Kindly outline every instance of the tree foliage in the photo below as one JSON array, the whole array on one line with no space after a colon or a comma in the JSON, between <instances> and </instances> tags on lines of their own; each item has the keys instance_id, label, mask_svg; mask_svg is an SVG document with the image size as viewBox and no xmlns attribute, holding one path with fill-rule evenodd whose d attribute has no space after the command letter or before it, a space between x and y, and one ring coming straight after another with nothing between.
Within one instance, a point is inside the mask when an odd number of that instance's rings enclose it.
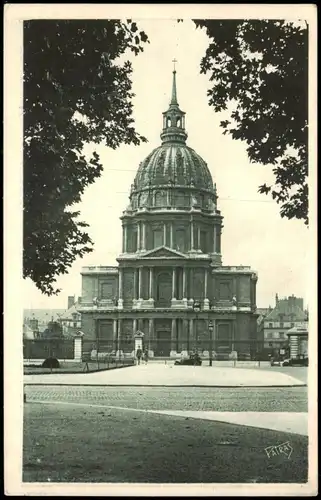
<instances>
[{"instance_id":1,"label":"tree foliage","mask_svg":"<svg viewBox=\"0 0 321 500\"><path fill-rule=\"evenodd\" d=\"M139 32L137 25L130 20L123 22L116 20L33 20L24 22L24 224L24 239L23 260L24 278L30 277L42 293L50 295L60 292L54 286L57 276L66 273L76 258L92 251L92 241L85 229L88 224L78 220L79 212L72 209L73 205L79 202L86 187L94 182L101 174L103 167L96 152L88 159L82 152L85 143L105 143L106 147L116 148L122 144L139 144L146 139L138 134L134 127L132 115L132 101L131 64L127 61L121 63L119 57L124 55L128 48L136 54L143 50L143 45L148 39L144 32Z\"/></svg>"},{"instance_id":2,"label":"tree foliage","mask_svg":"<svg viewBox=\"0 0 321 500\"><path fill-rule=\"evenodd\" d=\"M44 331L42 337L48 339L58 338L62 338L63 336L63 332L62 327L60 323L56 321L50 321L47 326L47 327Z\"/></svg>"},{"instance_id":3,"label":"tree foliage","mask_svg":"<svg viewBox=\"0 0 321 500\"><path fill-rule=\"evenodd\" d=\"M228 120L220 121L225 133L247 143L247 151L250 161L272 165L275 181L273 185L263 185L259 187L259 193L269 193L280 205L281 217L302 219L308 225L308 188L307 184L308 164L308 31L306 23L296 23L274 20L194 20L196 26L205 30L209 38L209 45L201 62L201 73L209 73L212 87L208 90L209 104L218 112L226 110L230 116Z\"/></svg>"}]
</instances>

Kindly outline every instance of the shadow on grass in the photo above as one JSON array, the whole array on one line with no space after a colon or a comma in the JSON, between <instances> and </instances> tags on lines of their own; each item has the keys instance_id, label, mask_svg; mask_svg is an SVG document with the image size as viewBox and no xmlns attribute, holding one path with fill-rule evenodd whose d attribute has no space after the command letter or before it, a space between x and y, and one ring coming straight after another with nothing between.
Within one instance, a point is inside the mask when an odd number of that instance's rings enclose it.
<instances>
[{"instance_id":1,"label":"shadow on grass","mask_svg":"<svg viewBox=\"0 0 321 500\"><path fill-rule=\"evenodd\" d=\"M201 420L106 408L97 408L88 406L68 407L59 404L37 403L26 403L24 407L23 481L28 482L50 482L181 483L301 483L307 482L308 460L308 437L269 430ZM289 441L294 451L290 458L284 455L268 458L265 448L282 444Z\"/></svg>"}]
</instances>

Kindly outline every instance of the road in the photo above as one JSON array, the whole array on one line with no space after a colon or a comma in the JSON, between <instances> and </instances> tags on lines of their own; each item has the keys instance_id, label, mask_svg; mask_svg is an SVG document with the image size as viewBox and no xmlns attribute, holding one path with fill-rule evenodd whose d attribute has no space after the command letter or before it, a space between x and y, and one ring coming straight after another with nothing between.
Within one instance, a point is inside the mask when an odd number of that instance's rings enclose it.
<instances>
[{"instance_id":1,"label":"road","mask_svg":"<svg viewBox=\"0 0 321 500\"><path fill-rule=\"evenodd\" d=\"M220 411L233 411L244 412L248 411L265 412L307 412L307 387L261 388L233 388L153 387L112 387L60 386L31 386L25 385L25 393L28 401L67 401L94 404L106 404L128 408L153 409Z\"/></svg>"}]
</instances>

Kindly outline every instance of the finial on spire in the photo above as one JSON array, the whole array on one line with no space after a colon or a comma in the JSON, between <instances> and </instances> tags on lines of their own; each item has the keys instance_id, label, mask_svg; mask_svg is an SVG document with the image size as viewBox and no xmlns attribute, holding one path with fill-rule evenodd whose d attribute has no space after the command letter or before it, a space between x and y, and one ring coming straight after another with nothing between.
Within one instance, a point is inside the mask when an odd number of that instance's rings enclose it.
<instances>
[{"instance_id":1,"label":"finial on spire","mask_svg":"<svg viewBox=\"0 0 321 500\"><path fill-rule=\"evenodd\" d=\"M172 90L171 103L170 102L171 106L173 104L178 105L177 98L176 81L176 72L175 63L178 61L174 58L172 62L174 63L173 78Z\"/></svg>"}]
</instances>

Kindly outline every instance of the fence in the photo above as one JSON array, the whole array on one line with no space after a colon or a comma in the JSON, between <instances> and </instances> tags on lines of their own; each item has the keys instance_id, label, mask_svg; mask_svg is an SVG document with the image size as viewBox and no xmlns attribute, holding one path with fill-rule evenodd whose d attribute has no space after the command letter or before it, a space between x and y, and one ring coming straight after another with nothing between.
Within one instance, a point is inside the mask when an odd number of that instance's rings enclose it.
<instances>
[{"instance_id":1,"label":"fence","mask_svg":"<svg viewBox=\"0 0 321 500\"><path fill-rule=\"evenodd\" d=\"M148 349L150 358L179 358L197 352L202 359L212 359L216 361L236 360L243 361L267 361L272 357L277 357L281 354L279 348L265 348L263 342L251 340L241 341L213 341L187 338L175 340L167 339L153 339L143 338L143 349ZM25 361L38 360L44 360L48 358L56 358L60 360L80 362L100 362L109 364L126 360L133 360L135 356L135 348L134 339L130 342L123 343L118 341L106 340L93 341L84 340L80 336L73 339L47 339L23 340L23 355ZM288 348L284 346L279 347L284 347L283 358L289 355Z\"/></svg>"},{"instance_id":2,"label":"fence","mask_svg":"<svg viewBox=\"0 0 321 500\"><path fill-rule=\"evenodd\" d=\"M41 368L41 373L69 373L90 372L100 370L104 370L132 365L135 362L133 356L116 356L116 353L111 351L107 345L102 346L102 351L97 350L97 346L91 342L87 341L83 341L81 337L76 337L73 339L24 339L23 343L24 369L24 374L37 374ZM58 366L55 360L55 358L60 362ZM47 359L46 366L43 362Z\"/></svg>"},{"instance_id":3,"label":"fence","mask_svg":"<svg viewBox=\"0 0 321 500\"><path fill-rule=\"evenodd\" d=\"M23 344L23 356L25 360L43 360L47 358L56 358L64 360L70 360L74 359L74 339L37 339L33 340L29 339L24 339Z\"/></svg>"},{"instance_id":4,"label":"fence","mask_svg":"<svg viewBox=\"0 0 321 500\"><path fill-rule=\"evenodd\" d=\"M148 349L151 358L172 358L186 356L194 352L198 352L202 359L212 359L218 361L233 360L246 361L250 360L257 361L268 361L272 357L278 357L280 354L280 349L275 347L264 348L264 342L260 342L256 340L236 341L231 342L219 340L214 341L206 340L183 338L173 341L170 337L166 339L149 339L145 337L143 340L143 350ZM104 358L106 356L114 357L118 359L134 357L134 352L135 348L134 339L130 342L100 340L96 342L90 341L84 341L82 346L83 352L92 359ZM288 348L285 348L284 356L288 356Z\"/></svg>"}]
</instances>

